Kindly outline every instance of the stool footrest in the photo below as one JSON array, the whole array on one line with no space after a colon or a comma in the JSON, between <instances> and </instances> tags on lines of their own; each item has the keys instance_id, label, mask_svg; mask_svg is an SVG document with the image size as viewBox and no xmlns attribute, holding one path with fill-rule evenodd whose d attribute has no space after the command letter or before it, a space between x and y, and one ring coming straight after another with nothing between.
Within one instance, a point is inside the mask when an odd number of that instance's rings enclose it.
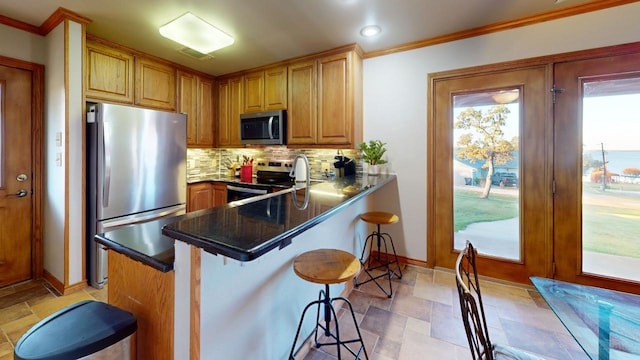
<instances>
[{"instance_id":1,"label":"stool footrest","mask_svg":"<svg viewBox=\"0 0 640 360\"><path fill-rule=\"evenodd\" d=\"M369 359L357 322L353 308L348 299L341 297L329 298L328 284L326 290L320 291L318 300L313 301L306 306L302 314L292 348L289 356L289 360L295 360L294 353L306 312L312 306L317 305L317 311L316 326L314 330L314 344L317 349L323 346L336 346L338 359L341 359L341 349L345 349L354 356L356 360L362 359L360 354L363 354L365 359ZM353 339L345 340L340 339L340 329L336 311L333 304L336 300L342 301L348 306L358 337ZM336 341L320 342L318 338L318 328L322 330L321 334ZM357 353L347 345L353 343L360 343ZM324 325L321 321L321 315L320 306L324 304ZM335 334L331 328L331 318L335 319Z\"/></svg>"},{"instance_id":2,"label":"stool footrest","mask_svg":"<svg viewBox=\"0 0 640 360\"><path fill-rule=\"evenodd\" d=\"M402 279L402 272L395 249L392 237L387 233L381 233L380 228L379 224L376 229L366 238L362 253L360 260L363 269L369 278L363 282L359 282L357 278L354 278L354 286L358 287L371 281L373 281L376 285L388 298L392 298L393 292L391 279L393 275L399 279ZM378 280L378 279L386 277L388 281L388 290L384 288ZM383 273L374 276L371 272L383 268ZM373 257L374 241L376 242L377 254ZM392 255L389 253L388 242L391 246ZM376 262L379 264L372 266L370 263ZM369 248L368 256L364 256Z\"/></svg>"}]
</instances>

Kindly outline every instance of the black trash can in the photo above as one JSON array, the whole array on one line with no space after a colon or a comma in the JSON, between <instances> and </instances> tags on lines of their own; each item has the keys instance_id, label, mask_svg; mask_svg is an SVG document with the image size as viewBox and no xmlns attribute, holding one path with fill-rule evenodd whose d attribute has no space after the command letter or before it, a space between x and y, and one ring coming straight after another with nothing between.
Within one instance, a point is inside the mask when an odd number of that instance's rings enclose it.
<instances>
[{"instance_id":1,"label":"black trash can","mask_svg":"<svg viewBox=\"0 0 640 360\"><path fill-rule=\"evenodd\" d=\"M137 326L136 318L130 313L106 303L95 301L83 301L62 309L39 322L23 335L16 345L14 352L14 360L46 360L93 359L129 359L130 354L131 337L136 332Z\"/></svg>"}]
</instances>

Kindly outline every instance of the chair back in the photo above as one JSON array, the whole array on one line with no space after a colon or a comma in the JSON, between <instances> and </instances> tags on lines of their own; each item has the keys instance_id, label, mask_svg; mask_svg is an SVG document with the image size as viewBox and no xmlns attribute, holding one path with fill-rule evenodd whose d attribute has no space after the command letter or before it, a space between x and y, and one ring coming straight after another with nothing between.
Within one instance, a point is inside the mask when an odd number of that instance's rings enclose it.
<instances>
[{"instance_id":1,"label":"chair back","mask_svg":"<svg viewBox=\"0 0 640 360\"><path fill-rule=\"evenodd\" d=\"M475 257L476 253L472 244L468 240L465 247L460 253L457 259L455 268L456 274L456 282L459 298L462 317L473 360L494 360L493 346L490 340L487 325L476 268Z\"/></svg>"}]
</instances>

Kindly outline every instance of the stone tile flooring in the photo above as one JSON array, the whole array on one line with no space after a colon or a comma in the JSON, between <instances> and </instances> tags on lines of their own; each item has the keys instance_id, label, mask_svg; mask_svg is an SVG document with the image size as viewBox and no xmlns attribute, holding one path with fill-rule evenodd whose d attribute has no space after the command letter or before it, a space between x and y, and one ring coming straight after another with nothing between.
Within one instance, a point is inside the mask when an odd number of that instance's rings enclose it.
<instances>
[{"instance_id":1,"label":"stone tile flooring","mask_svg":"<svg viewBox=\"0 0 640 360\"><path fill-rule=\"evenodd\" d=\"M454 360L471 358L461 318L455 282L454 273L446 270L435 270L412 266L403 268L403 279L393 279L393 298L389 299L371 282L361 286L350 293L349 298L353 305L370 359L379 360L450 359ZM532 286L520 286L482 278L481 286L490 335L493 342L510 345L536 354L550 360L582 360L588 358ZM335 347L322 347L318 349L313 348L304 360L335 360ZM341 334L349 325L348 318L340 318ZM347 329L348 336L355 334L355 329Z\"/></svg>"},{"instance_id":2,"label":"stone tile flooring","mask_svg":"<svg viewBox=\"0 0 640 360\"><path fill-rule=\"evenodd\" d=\"M36 323L60 309L83 300L95 300L106 301L107 297L106 287L100 291L91 287L61 297L55 289L44 280L37 280L24 283L18 285L0 288L0 360L13 360L13 348L21 336Z\"/></svg>"},{"instance_id":3,"label":"stone tile flooring","mask_svg":"<svg viewBox=\"0 0 640 360\"><path fill-rule=\"evenodd\" d=\"M462 323L453 273L445 270L435 270L407 265L403 270L403 279L393 279L394 292L392 300L388 298L372 283L364 284L350 293L349 298L353 305L370 359L375 360L436 359L469 359L470 355ZM492 340L532 352L551 360L580 360L588 359L533 287L513 285L482 279L481 284ZM0 360L13 359L13 347L23 333L40 320L61 308L79 301L89 299L106 300L106 289L100 290L89 288L64 296L57 295L54 289L43 281L34 281L0 289ZM334 360L335 347L323 347L319 349L313 349L306 355L305 360ZM348 336L356 330L341 318L341 331Z\"/></svg>"}]
</instances>

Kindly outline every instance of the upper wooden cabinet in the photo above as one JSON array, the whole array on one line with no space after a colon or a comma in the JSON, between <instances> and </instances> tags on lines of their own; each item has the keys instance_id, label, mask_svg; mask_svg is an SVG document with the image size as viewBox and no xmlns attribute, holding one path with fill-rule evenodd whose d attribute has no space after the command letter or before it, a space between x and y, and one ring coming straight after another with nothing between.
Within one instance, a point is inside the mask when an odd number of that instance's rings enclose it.
<instances>
[{"instance_id":1,"label":"upper wooden cabinet","mask_svg":"<svg viewBox=\"0 0 640 360\"><path fill-rule=\"evenodd\" d=\"M244 75L244 107L243 112L258 112L264 110L264 71L257 72L249 73Z\"/></svg>"},{"instance_id":2,"label":"upper wooden cabinet","mask_svg":"<svg viewBox=\"0 0 640 360\"><path fill-rule=\"evenodd\" d=\"M324 57L318 60L318 82L317 87L318 91L317 144L342 145L354 145L360 142L362 135L362 91L361 58L354 52L347 52L342 54Z\"/></svg>"},{"instance_id":3,"label":"upper wooden cabinet","mask_svg":"<svg viewBox=\"0 0 640 360\"><path fill-rule=\"evenodd\" d=\"M240 117L243 107L243 76L238 76L230 78L224 79L218 81L218 146L236 147L241 146L240 139Z\"/></svg>"},{"instance_id":4,"label":"upper wooden cabinet","mask_svg":"<svg viewBox=\"0 0 640 360\"><path fill-rule=\"evenodd\" d=\"M316 88L317 68L315 59L294 64L288 67L288 98L287 121L287 144L293 145L300 144L316 144L317 139L316 100Z\"/></svg>"},{"instance_id":5,"label":"upper wooden cabinet","mask_svg":"<svg viewBox=\"0 0 640 360\"><path fill-rule=\"evenodd\" d=\"M85 80L86 95L87 99L104 100L130 104L133 103L133 92L134 56L129 53L111 48L98 43L87 42L86 48L87 62L87 68Z\"/></svg>"},{"instance_id":6,"label":"upper wooden cabinet","mask_svg":"<svg viewBox=\"0 0 640 360\"><path fill-rule=\"evenodd\" d=\"M309 145L354 147L362 141L362 58L355 50L322 57L315 60L297 63L289 66L288 92L287 143L293 145Z\"/></svg>"},{"instance_id":7,"label":"upper wooden cabinet","mask_svg":"<svg viewBox=\"0 0 640 360\"><path fill-rule=\"evenodd\" d=\"M176 111L176 69L172 66L142 57L135 56L135 104L141 106L150 107L172 111Z\"/></svg>"},{"instance_id":8,"label":"upper wooden cabinet","mask_svg":"<svg viewBox=\"0 0 640 360\"><path fill-rule=\"evenodd\" d=\"M278 110L287 108L287 66L280 66L261 71L252 72L244 75L244 112L256 112L268 110Z\"/></svg>"},{"instance_id":9,"label":"upper wooden cabinet","mask_svg":"<svg viewBox=\"0 0 640 360\"><path fill-rule=\"evenodd\" d=\"M187 146L210 147L215 145L214 116L214 81L208 78L199 76L185 71L178 71L177 79L178 89L178 112L182 112L187 114Z\"/></svg>"}]
</instances>

